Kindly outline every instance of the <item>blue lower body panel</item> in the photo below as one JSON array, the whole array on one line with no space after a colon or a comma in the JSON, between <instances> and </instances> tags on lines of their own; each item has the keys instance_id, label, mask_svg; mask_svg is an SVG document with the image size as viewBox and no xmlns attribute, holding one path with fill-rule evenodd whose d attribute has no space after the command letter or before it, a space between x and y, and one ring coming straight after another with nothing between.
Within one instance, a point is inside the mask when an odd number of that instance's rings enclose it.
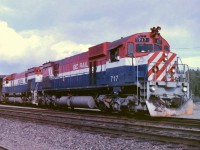
<instances>
[{"instance_id":1,"label":"blue lower body panel","mask_svg":"<svg viewBox=\"0 0 200 150\"><path fill-rule=\"evenodd\" d=\"M46 79L45 82L42 83L42 88L47 89L57 89L55 90L62 89L79 88L94 87L92 88L99 87L107 85L105 86L116 86L127 85L136 83L137 79L137 76L143 79L141 80L145 80L147 73L143 70L147 70L147 65L142 65L137 68L138 67L127 66L119 67L108 69L105 71L100 72L96 73L95 78L91 79L91 75L87 74L76 76L62 78L52 79ZM90 80L96 80L92 82ZM138 74L137 72L138 70Z\"/></svg>"},{"instance_id":2,"label":"blue lower body panel","mask_svg":"<svg viewBox=\"0 0 200 150\"><path fill-rule=\"evenodd\" d=\"M21 85L9 87L3 87L2 91L4 92L2 93L21 93L29 91L28 90L28 84L23 84L25 85Z\"/></svg>"},{"instance_id":3,"label":"blue lower body panel","mask_svg":"<svg viewBox=\"0 0 200 150\"><path fill-rule=\"evenodd\" d=\"M147 79L147 65L142 65L138 66L129 66L125 66L112 68L105 70L107 71L97 72L94 76L94 72L91 76L91 74L83 74L83 75L67 77L50 79L51 78L43 78L43 82L39 83L38 82L37 90L43 90L41 89L48 90L58 90L80 88L78 89L91 88L96 88L104 86L110 87L114 87L123 86L134 84L137 82L137 76L142 79L142 80ZM17 86L11 87L4 87L3 89L3 93L17 93L24 92L32 90L35 90L36 86L36 84L35 80L28 81L28 84L24 85Z\"/></svg>"}]
</instances>

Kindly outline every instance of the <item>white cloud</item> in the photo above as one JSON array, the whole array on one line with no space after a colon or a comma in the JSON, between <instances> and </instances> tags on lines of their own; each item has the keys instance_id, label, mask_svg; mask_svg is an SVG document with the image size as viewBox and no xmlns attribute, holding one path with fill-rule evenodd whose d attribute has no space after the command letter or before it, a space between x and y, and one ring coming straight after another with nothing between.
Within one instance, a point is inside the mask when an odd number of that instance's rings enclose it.
<instances>
[{"instance_id":1,"label":"white cloud","mask_svg":"<svg viewBox=\"0 0 200 150\"><path fill-rule=\"evenodd\" d=\"M182 26L164 26L164 25L160 28L162 28L161 33L162 36L167 40L170 45L172 49L175 48L186 47L184 46L188 47L189 46L185 44L187 43L188 44L192 35L191 36L191 32L187 29L189 28Z\"/></svg>"},{"instance_id":2,"label":"white cloud","mask_svg":"<svg viewBox=\"0 0 200 150\"><path fill-rule=\"evenodd\" d=\"M188 64L190 68L195 68L199 67L200 61L200 56L196 56L198 57L193 57L183 58L182 60L183 64Z\"/></svg>"},{"instance_id":3,"label":"white cloud","mask_svg":"<svg viewBox=\"0 0 200 150\"><path fill-rule=\"evenodd\" d=\"M50 31L28 30L29 31L18 32L8 26L7 22L3 21L0 21L0 57L0 61L3 62L3 61L8 63L9 64L14 64L18 67L12 69L8 68L8 72L12 73L13 69L15 69L20 66L33 67L39 65L41 65L46 62L52 60L56 60L71 56L75 52L79 53L87 50L91 45L85 44L78 44L69 40L62 40L58 38L57 39L57 35ZM25 71L23 70L16 70L16 72Z\"/></svg>"},{"instance_id":4,"label":"white cloud","mask_svg":"<svg viewBox=\"0 0 200 150\"><path fill-rule=\"evenodd\" d=\"M0 46L1 52L0 50L1 61L10 61L10 63L14 63L19 62L19 60L23 61L28 59L27 57L31 55L34 59L34 57L38 58L37 53L37 52L42 50L43 46L44 47L44 51L48 46L48 45L52 43L54 39L50 36L40 36L33 32L27 32L27 34L23 33L23 34L17 32L13 29L10 27L9 27L7 23L3 21L0 21ZM39 57L40 58L43 56Z\"/></svg>"},{"instance_id":5,"label":"white cloud","mask_svg":"<svg viewBox=\"0 0 200 150\"><path fill-rule=\"evenodd\" d=\"M179 38L179 40L181 36L181 38L190 37L190 34L188 30L186 29L188 28L178 26L168 27L164 26L164 29L162 31L163 34L167 37Z\"/></svg>"},{"instance_id":6,"label":"white cloud","mask_svg":"<svg viewBox=\"0 0 200 150\"><path fill-rule=\"evenodd\" d=\"M0 13L9 13L14 11L10 8L2 5L0 5Z\"/></svg>"},{"instance_id":7,"label":"white cloud","mask_svg":"<svg viewBox=\"0 0 200 150\"><path fill-rule=\"evenodd\" d=\"M85 44L78 44L74 42L70 41L62 41L57 43L53 45L52 45L51 49L55 51L56 51L57 56L56 54L55 58L58 59L62 59L63 57L75 55L73 54L83 52L89 50L87 49L93 45Z\"/></svg>"},{"instance_id":8,"label":"white cloud","mask_svg":"<svg viewBox=\"0 0 200 150\"><path fill-rule=\"evenodd\" d=\"M12 29L13 28L8 27L7 23L3 21L0 21L0 47L1 51L0 52L1 60L5 60L12 59L12 60L21 56L24 52L26 45L25 45L23 37L21 36Z\"/></svg>"}]
</instances>

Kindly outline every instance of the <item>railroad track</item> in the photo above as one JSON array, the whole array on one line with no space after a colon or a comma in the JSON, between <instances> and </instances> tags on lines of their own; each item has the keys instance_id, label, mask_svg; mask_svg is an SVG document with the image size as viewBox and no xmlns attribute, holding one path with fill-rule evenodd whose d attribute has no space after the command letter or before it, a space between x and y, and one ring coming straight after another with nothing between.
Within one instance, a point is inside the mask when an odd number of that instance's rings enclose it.
<instances>
[{"instance_id":1,"label":"railroad track","mask_svg":"<svg viewBox=\"0 0 200 150\"><path fill-rule=\"evenodd\" d=\"M135 116L121 116L113 114L111 115L106 115L100 112L96 112L91 115L91 112L85 111L66 112L54 110L45 109L41 109L22 107L16 107L12 106L12 107L0 105L0 115L6 117L12 117L44 123L56 125L64 127L68 126L69 127L75 127L80 128L86 130L90 132L97 132L114 135L118 136L122 136L130 138L135 137L140 138L144 138L147 140L152 140L171 143L181 143L188 146L190 148L200 148L200 120L189 119L173 118L156 118L144 117L140 118Z\"/></svg>"}]
</instances>

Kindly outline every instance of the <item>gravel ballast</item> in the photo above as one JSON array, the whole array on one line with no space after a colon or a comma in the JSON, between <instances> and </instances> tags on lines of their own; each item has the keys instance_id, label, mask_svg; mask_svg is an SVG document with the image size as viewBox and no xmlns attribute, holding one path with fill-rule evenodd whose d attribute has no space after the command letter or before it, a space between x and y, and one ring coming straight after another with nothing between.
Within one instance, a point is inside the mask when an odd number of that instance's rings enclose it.
<instances>
[{"instance_id":1,"label":"gravel ballast","mask_svg":"<svg viewBox=\"0 0 200 150\"><path fill-rule=\"evenodd\" d=\"M108 136L103 135L95 133L89 133L80 129L72 128L61 128L56 126L36 123L28 121L23 121L16 119L8 118L10 119L0 118L0 146L4 147L10 150L78 150L134 150L142 150L140 149L150 150L181 149L183 149L179 146L160 143L144 141L141 139L136 139L132 138L128 139L120 137L119 138Z\"/></svg>"}]
</instances>

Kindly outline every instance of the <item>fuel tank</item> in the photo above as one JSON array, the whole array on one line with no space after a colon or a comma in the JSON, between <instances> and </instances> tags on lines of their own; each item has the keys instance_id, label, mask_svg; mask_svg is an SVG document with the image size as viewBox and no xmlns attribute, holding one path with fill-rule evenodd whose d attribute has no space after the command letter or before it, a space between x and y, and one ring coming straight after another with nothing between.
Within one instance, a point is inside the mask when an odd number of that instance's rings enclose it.
<instances>
[{"instance_id":1,"label":"fuel tank","mask_svg":"<svg viewBox=\"0 0 200 150\"><path fill-rule=\"evenodd\" d=\"M89 108L93 109L96 108L96 105L93 97L91 96L71 96L73 97L66 96L62 96L62 97L57 99L55 103L56 105L63 106L71 107L84 108Z\"/></svg>"}]
</instances>

